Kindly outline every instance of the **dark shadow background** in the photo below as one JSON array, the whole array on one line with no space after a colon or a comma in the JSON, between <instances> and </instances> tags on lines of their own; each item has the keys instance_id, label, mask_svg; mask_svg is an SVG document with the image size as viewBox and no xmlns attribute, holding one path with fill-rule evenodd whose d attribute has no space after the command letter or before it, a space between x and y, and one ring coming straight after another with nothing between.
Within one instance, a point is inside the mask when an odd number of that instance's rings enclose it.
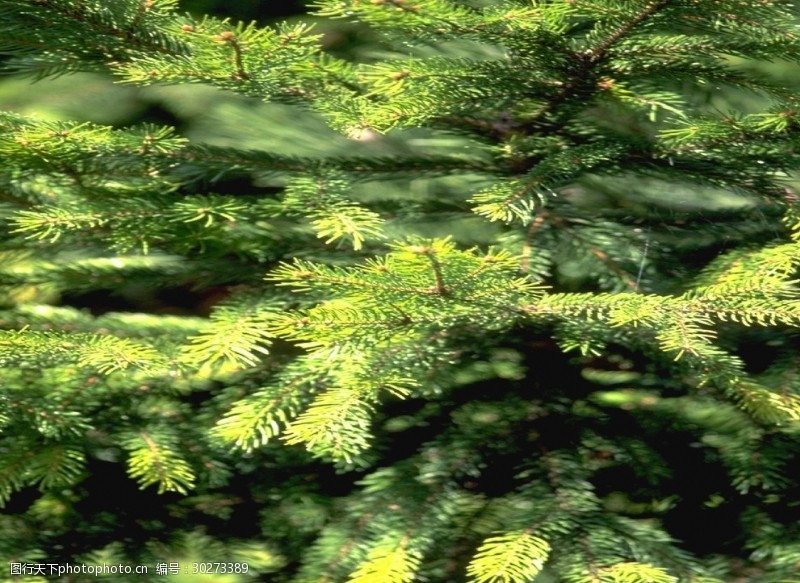
<instances>
[{"instance_id":1,"label":"dark shadow background","mask_svg":"<svg viewBox=\"0 0 800 583\"><path fill-rule=\"evenodd\" d=\"M179 3L181 9L196 16L208 14L224 18L228 17L237 20L250 21L254 20L262 24L283 17L292 16L306 12L305 3L300 0L283 0L279 1L249 0L185 0Z\"/></svg>"}]
</instances>

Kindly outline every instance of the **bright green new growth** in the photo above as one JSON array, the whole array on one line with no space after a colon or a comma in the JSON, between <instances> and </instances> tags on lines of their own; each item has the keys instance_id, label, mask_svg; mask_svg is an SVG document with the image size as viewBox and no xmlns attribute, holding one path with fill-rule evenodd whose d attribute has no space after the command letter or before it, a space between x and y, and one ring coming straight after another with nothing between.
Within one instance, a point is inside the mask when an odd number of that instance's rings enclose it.
<instances>
[{"instance_id":1,"label":"bright green new growth","mask_svg":"<svg viewBox=\"0 0 800 583\"><path fill-rule=\"evenodd\" d=\"M720 582L742 576L725 552L695 553L669 532L669 517L682 502L681 465L662 442L679 436L725 473L726 484L696 504L740 507L738 551L760 581L788 581L800 571L800 532L789 516L796 511L800 389L797 354L800 207L790 179L800 164L797 90L751 71L761 61L800 62L800 20L789 2L659 0L489 1L391 0L314 2L316 15L367 25L382 40L380 53L353 63L323 50L323 36L306 23L268 27L180 15L172 0L0 0L0 45L6 71L40 77L101 70L130 85L205 83L230 93L296 105L298 115L319 116L353 145L326 157L211 145L153 125L121 128L0 113L0 209L6 228L0 242L0 378L0 503L33 486L41 492L30 508L0 518L0 555L18 563L44 560L70 536L95 535L79 517L95 462L121 464L140 487L185 495L176 516L227 516L248 495L259 504L258 532L245 541L175 527L174 541L152 537L125 549L108 537L79 550L73 561L155 562L171 555L187 561L205 547L253 566L234 581L393 583L464 581L479 583ZM222 292L206 318L146 311L95 315L57 302L59 294L126 289L131 284ZM264 190L253 196L213 188L227 174L245 175ZM345 493L327 490L319 462L358 477ZM727 95L750 97L738 110L724 102ZM750 345L769 357L755 363Z\"/></svg>"}]
</instances>

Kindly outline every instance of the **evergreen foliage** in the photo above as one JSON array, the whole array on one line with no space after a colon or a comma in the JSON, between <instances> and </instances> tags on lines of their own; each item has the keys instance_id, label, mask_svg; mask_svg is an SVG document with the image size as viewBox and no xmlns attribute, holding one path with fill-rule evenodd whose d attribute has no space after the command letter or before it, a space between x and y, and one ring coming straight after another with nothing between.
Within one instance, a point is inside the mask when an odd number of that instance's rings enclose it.
<instances>
[{"instance_id":1,"label":"evergreen foliage","mask_svg":"<svg viewBox=\"0 0 800 583\"><path fill-rule=\"evenodd\" d=\"M727 0L318 0L311 5L317 16L365 26L380 42L354 61L336 55L308 22L265 26L183 15L174 0L0 0L0 44L5 72L39 78L99 70L128 85L204 84L252 99L290 104L295 119L265 119L259 127L319 118L339 134L326 154L302 154L276 139L270 148L205 143L153 123L124 128L1 112L0 363L0 557L13 563L140 564L210 562L247 563L248 571L226 573L226 581L389 583L431 582L524 583L795 581L800 570L797 467L800 424L798 264L800 260L800 204L794 181L800 162L797 71L800 55L800 19L790 2ZM85 310L69 299L101 291L139 298L128 311ZM205 308L166 311L148 300L166 289L207 298ZM251 191L225 187L230 176L247 178ZM784 78L764 73L768 61L778 61ZM10 580L43 581L46 576L2 574Z\"/></svg>"}]
</instances>

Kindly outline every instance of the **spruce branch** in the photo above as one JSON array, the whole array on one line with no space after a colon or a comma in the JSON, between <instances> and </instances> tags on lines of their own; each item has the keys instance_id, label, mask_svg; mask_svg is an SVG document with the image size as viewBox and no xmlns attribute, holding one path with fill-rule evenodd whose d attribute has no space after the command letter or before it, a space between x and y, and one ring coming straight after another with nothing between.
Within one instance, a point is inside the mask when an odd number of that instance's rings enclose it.
<instances>
[{"instance_id":1,"label":"spruce branch","mask_svg":"<svg viewBox=\"0 0 800 583\"><path fill-rule=\"evenodd\" d=\"M627 36L638 26L672 3L672 0L659 0L649 2L637 13L629 20L610 34L604 38L597 44L586 49L583 54L590 62L587 67L595 65L607 59L607 54L609 49Z\"/></svg>"},{"instance_id":2,"label":"spruce branch","mask_svg":"<svg viewBox=\"0 0 800 583\"><path fill-rule=\"evenodd\" d=\"M467 571L471 577L470 581L478 583L495 583L501 581L520 582L529 580L537 575L541 570L548 558L550 547L547 541L537 537L527 530L506 533L488 538L483 543L468 566Z\"/></svg>"},{"instance_id":3,"label":"spruce branch","mask_svg":"<svg viewBox=\"0 0 800 583\"><path fill-rule=\"evenodd\" d=\"M574 60L578 63L568 80L563 83L560 90L531 116L526 119L523 129L528 132L536 132L541 124L548 124L547 119L555 115L557 110L562 107L570 104L577 100L588 101L594 96L600 87L596 71L602 67L608 58L608 51L645 21L670 4L670 0L658 0L646 4L639 12L634 14L628 21L595 44L586 49L581 53L573 53Z\"/></svg>"},{"instance_id":4,"label":"spruce branch","mask_svg":"<svg viewBox=\"0 0 800 583\"><path fill-rule=\"evenodd\" d=\"M61 2L50 0L6 0L0 6L4 16L5 40L1 47L12 54L20 53L6 65L6 69L35 73L40 76L72 69L96 68L98 63L90 61L99 58L108 62L120 62L130 59L132 55L157 54L176 56L187 54L188 48L176 38L164 32L167 24L172 18L174 2L169 0L126 2L113 7L96 2ZM82 36L76 37L76 31Z\"/></svg>"},{"instance_id":5,"label":"spruce branch","mask_svg":"<svg viewBox=\"0 0 800 583\"><path fill-rule=\"evenodd\" d=\"M242 48L234 33L229 31L225 31L216 36L217 40L226 44L232 48L234 56L234 62L236 71L233 77L239 79L246 80L250 78L250 76L245 69L242 56Z\"/></svg>"},{"instance_id":6,"label":"spruce branch","mask_svg":"<svg viewBox=\"0 0 800 583\"><path fill-rule=\"evenodd\" d=\"M173 491L185 494L194 487L195 475L188 463L179 454L175 448L174 437L163 431L156 435L144 432L140 432L127 440L126 446L130 451L130 457L128 461L129 475L138 481L142 488L158 483L158 493Z\"/></svg>"},{"instance_id":7,"label":"spruce branch","mask_svg":"<svg viewBox=\"0 0 800 583\"><path fill-rule=\"evenodd\" d=\"M131 128L0 114L0 220L0 415L0 500L14 511L0 518L0 554L30 563L74 552L67 539L92 535L71 561L150 564L169 556L185 561L209 552L245 561L252 576L287 583L469 580L482 583L522 583L537 576L574 581L783 581L795 576L799 532L791 519L800 408L797 351L800 210L788 183L800 165L796 90L788 76L800 53L796 10L786 2L621 0L516 3L443 0L317 0L318 15L363 23L373 30L341 57L304 22L271 26L177 15L175 0L0 0L0 52L7 55L6 70L43 75L102 69L134 85L203 83L231 93L299 105L278 111L231 98L207 127L188 127L185 137L151 124ZM132 522L114 508L107 524L91 520L95 501L121 489L112 465L137 486L182 497L146 504L157 518L134 523L142 545L117 545ZM694 540L681 521L732 519L734 541ZM177 520L206 524L204 532L161 532ZM232 528L244 516L251 526L247 541L236 541ZM770 59L777 74L770 80L753 71ZM284 132L261 131L262 123L291 124ZM178 111L185 95L177 90L167 105ZM34 504L16 504L38 488Z\"/></svg>"}]
</instances>

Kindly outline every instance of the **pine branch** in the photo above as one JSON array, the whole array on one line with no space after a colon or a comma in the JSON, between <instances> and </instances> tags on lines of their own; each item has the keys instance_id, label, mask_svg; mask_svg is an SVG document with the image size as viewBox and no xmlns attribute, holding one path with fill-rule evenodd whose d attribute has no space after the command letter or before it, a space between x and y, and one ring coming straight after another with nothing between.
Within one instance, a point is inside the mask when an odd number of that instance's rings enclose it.
<instances>
[{"instance_id":1,"label":"pine branch","mask_svg":"<svg viewBox=\"0 0 800 583\"><path fill-rule=\"evenodd\" d=\"M800 168L796 88L789 77L800 53L796 10L786 2L623 0L515 3L448 0L316 1L317 14L370 27L344 59L304 21L268 26L178 15L175 0L0 0L0 47L7 71L42 76L101 69L132 85L203 83L229 93L299 105L278 110L231 98L215 115L214 131L188 124L184 137L165 127L54 121L0 112L0 221L0 431L0 501L14 511L0 519L0 554L15 560L153 565L167 556L191 565L210 553L231 558L240 570L219 575L299 583L463 580L512 583L545 576L569 582L787 580L795 575L800 532L792 521L800 394L797 351L800 208L787 180ZM144 522L110 505L98 524L95 501L126 487L107 467L118 467L139 488L182 495L154 505L146 493L124 494L153 515ZM696 540L681 522L732 523L731 540ZM244 515L253 527L244 541L232 528ZM204 530L161 532L178 519ZM133 526L141 545L117 544ZM163 97L178 112L184 95Z\"/></svg>"},{"instance_id":2,"label":"pine branch","mask_svg":"<svg viewBox=\"0 0 800 583\"><path fill-rule=\"evenodd\" d=\"M540 572L549 555L550 546L546 541L531 535L529 532L512 532L488 538L478 550L468 568L468 573L471 577L470 581L478 583L514 582L522 582L530 580Z\"/></svg>"},{"instance_id":3,"label":"pine branch","mask_svg":"<svg viewBox=\"0 0 800 583\"><path fill-rule=\"evenodd\" d=\"M174 491L184 494L194 487L195 475L188 463L182 458L175 448L174 437L162 430L157 434L141 432L126 441L126 448L130 450L130 457L128 461L128 472L130 476L138 481L143 489L157 483L159 493Z\"/></svg>"},{"instance_id":4,"label":"pine branch","mask_svg":"<svg viewBox=\"0 0 800 583\"><path fill-rule=\"evenodd\" d=\"M39 76L97 67L97 60L114 62L154 53L164 54L173 57L186 54L188 48L174 36L165 33L166 24L171 21L175 2L170 0L126 2L111 6L96 2L66 2L54 0L6 0L0 6L4 28L3 32L4 42L0 47L0 51L20 55L6 64L5 70L33 73Z\"/></svg>"}]
</instances>

